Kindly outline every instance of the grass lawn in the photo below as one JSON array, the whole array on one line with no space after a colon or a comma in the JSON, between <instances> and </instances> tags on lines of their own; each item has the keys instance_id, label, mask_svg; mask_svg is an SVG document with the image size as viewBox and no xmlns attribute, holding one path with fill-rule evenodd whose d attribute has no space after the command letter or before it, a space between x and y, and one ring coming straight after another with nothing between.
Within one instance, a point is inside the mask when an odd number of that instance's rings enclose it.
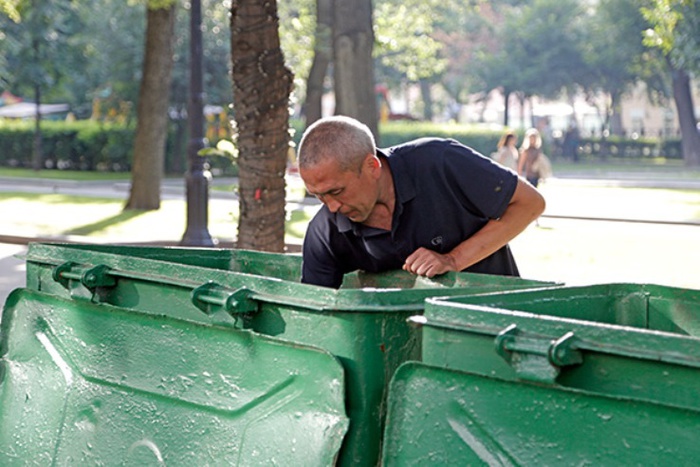
<instances>
[{"instance_id":1,"label":"grass lawn","mask_svg":"<svg viewBox=\"0 0 700 467\"><path fill-rule=\"evenodd\" d=\"M0 229L0 234L27 237L44 237L69 238L75 236L84 236L86 241L123 243L157 241L178 242L186 230L186 203L182 200L164 200L159 211L123 211L124 199L80 197L58 194L35 194L8 192L0 193L0 212L5 220ZM208 216L208 229L211 237L223 242L231 242L237 236L238 204L232 200L211 199L209 203ZM288 210L286 222L286 242L291 243L300 243L305 231L305 226L314 211Z\"/></svg>"},{"instance_id":2,"label":"grass lawn","mask_svg":"<svg viewBox=\"0 0 700 467\"><path fill-rule=\"evenodd\" d=\"M131 175L125 172L99 172L85 171L63 170L47 170L35 171L31 169L0 167L0 177L29 178L36 178L54 180L94 181L111 180L129 180Z\"/></svg>"}]
</instances>

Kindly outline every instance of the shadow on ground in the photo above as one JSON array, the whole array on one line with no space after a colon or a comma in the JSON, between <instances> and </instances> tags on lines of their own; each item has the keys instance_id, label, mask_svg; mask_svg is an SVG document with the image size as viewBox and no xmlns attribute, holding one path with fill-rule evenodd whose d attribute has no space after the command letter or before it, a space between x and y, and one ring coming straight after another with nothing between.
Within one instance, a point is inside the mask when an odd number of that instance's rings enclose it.
<instances>
[{"instance_id":1,"label":"shadow on ground","mask_svg":"<svg viewBox=\"0 0 700 467\"><path fill-rule=\"evenodd\" d=\"M62 233L65 235L75 235L88 236L119 224L129 221L151 211L141 210L129 210L127 211L123 211L118 214L98 221L93 223L73 228Z\"/></svg>"}]
</instances>

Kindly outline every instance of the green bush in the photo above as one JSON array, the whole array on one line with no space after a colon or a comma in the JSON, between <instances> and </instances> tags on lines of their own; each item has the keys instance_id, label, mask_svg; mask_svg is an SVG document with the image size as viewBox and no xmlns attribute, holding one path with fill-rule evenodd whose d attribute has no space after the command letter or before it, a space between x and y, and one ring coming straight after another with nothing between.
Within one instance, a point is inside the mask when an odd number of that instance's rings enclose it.
<instances>
[{"instance_id":1,"label":"green bush","mask_svg":"<svg viewBox=\"0 0 700 467\"><path fill-rule=\"evenodd\" d=\"M607 138L582 138L580 142L580 154L587 158L604 160L608 158L631 159L643 159L663 157L669 159L678 159L682 158L681 142L680 139L671 139L661 140L657 138L645 138L629 139L616 136L612 136Z\"/></svg>"},{"instance_id":2,"label":"green bush","mask_svg":"<svg viewBox=\"0 0 700 467\"><path fill-rule=\"evenodd\" d=\"M50 169L63 169L124 172L130 170L134 140L134 127L84 120L72 122L42 121L42 151L44 155L43 166ZM391 121L380 124L378 145L384 148L414 139L429 136L452 138L487 156L494 152L503 130L499 127L480 125L443 124L410 121ZM673 159L682 159L680 139L661 140L654 138L626 139L618 137L610 137L605 139L581 138L579 153L582 158L599 159L616 158L633 159L663 157ZM32 151L34 135L34 121L0 120L0 166L28 168L32 166ZM166 173L184 173L187 169L187 135L183 125L171 124L169 128L164 168ZM211 167L223 175L237 175L237 166L226 158L210 158ZM298 146L305 126L302 120L290 119L291 141ZM560 149L555 142L551 147L545 147L545 152L555 157L559 156ZM523 132L518 132L521 141Z\"/></svg>"},{"instance_id":3,"label":"green bush","mask_svg":"<svg viewBox=\"0 0 700 467\"><path fill-rule=\"evenodd\" d=\"M477 125L441 124L428 122L406 121L389 121L379 125L379 137L377 143L379 147L387 147L399 144L415 139L425 137L437 137L452 138L476 150L484 155L488 155L495 151L503 129ZM290 119L290 128L294 130L292 140L297 147L305 127L303 121L298 119Z\"/></svg>"},{"instance_id":4,"label":"green bush","mask_svg":"<svg viewBox=\"0 0 700 467\"><path fill-rule=\"evenodd\" d=\"M105 171L126 171L130 169L133 146L134 129L114 124L108 124L85 120L72 122L52 121L41 122L43 167L49 169L94 170ZM33 121L1 121L0 126L0 146L5 149L0 156L0 164L4 166L32 167L32 151L35 129Z\"/></svg>"},{"instance_id":5,"label":"green bush","mask_svg":"<svg viewBox=\"0 0 700 467\"><path fill-rule=\"evenodd\" d=\"M422 137L433 137L452 138L466 145L487 156L496 150L497 143L504 130L478 125L440 124L425 122L399 121L381 123L379 131L380 135L378 145L382 147L388 147Z\"/></svg>"},{"instance_id":6,"label":"green bush","mask_svg":"<svg viewBox=\"0 0 700 467\"><path fill-rule=\"evenodd\" d=\"M135 132L134 126L128 126L84 120L72 122L46 120L41 122L43 168L51 169L125 172L131 169ZM0 147L4 148L0 155L0 166L19 167L32 167L32 150L35 130L33 121L20 121L0 120ZM181 173L186 169L181 161L177 164L175 159L184 157L184 144L175 144L183 138L172 124L169 129L166 150L166 172L176 171Z\"/></svg>"}]
</instances>

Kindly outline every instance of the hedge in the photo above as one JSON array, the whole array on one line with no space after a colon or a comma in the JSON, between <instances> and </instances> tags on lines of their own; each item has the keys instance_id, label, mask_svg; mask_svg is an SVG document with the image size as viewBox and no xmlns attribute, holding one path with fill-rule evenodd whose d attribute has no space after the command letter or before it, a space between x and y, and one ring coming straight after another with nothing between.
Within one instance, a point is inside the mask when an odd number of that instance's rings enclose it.
<instances>
[{"instance_id":1,"label":"hedge","mask_svg":"<svg viewBox=\"0 0 700 467\"><path fill-rule=\"evenodd\" d=\"M114 124L104 124L86 120L71 122L46 121L41 124L41 140L43 157L42 166L48 169L94 170L105 171L129 171L131 164L131 155L133 148L134 129ZM0 121L0 146L3 150L0 154L0 165L14 167L32 168L32 150L35 130L33 121Z\"/></svg>"},{"instance_id":2,"label":"hedge","mask_svg":"<svg viewBox=\"0 0 700 467\"><path fill-rule=\"evenodd\" d=\"M42 151L44 155L43 166L48 169L62 169L108 171L130 171L133 148L134 128L85 120L72 122L42 121ZM480 125L439 124L422 122L393 121L380 124L379 147L387 147L413 139L428 136L446 137L455 139L486 155L494 153L503 129ZM605 139L581 138L579 146L579 156L583 159L629 158L634 159L662 157L676 159L682 158L680 139L625 139L617 137L610 137ZM34 134L34 121L12 121L0 119L0 166L29 168L33 165L31 159ZM165 164L165 173L183 173L186 169L186 131L175 122L170 125L167 141ZM210 164L222 175L237 175L236 167L225 157L211 157ZM304 128L303 122L293 118L290 122L293 143L298 144ZM546 142L545 151L554 158L561 157L560 141ZM521 140L523 132L518 132Z\"/></svg>"},{"instance_id":3,"label":"hedge","mask_svg":"<svg viewBox=\"0 0 700 467\"><path fill-rule=\"evenodd\" d=\"M682 159L681 139L677 138L661 140L654 138L627 139L619 137L610 137L606 139L594 138L584 138L580 140L579 153L583 158L592 158L604 160L608 158L637 159L653 158Z\"/></svg>"}]
</instances>

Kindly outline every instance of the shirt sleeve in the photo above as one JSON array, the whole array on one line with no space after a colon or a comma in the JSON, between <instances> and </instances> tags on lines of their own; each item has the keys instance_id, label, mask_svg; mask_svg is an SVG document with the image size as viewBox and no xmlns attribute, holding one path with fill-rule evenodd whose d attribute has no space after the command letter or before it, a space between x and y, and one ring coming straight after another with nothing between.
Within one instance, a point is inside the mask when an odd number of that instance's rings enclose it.
<instances>
[{"instance_id":1,"label":"shirt sleeve","mask_svg":"<svg viewBox=\"0 0 700 467\"><path fill-rule=\"evenodd\" d=\"M446 149L443 160L443 176L447 185L454 187L454 195L460 197L462 203L475 213L486 218L497 219L503 215L516 189L518 177L515 172L496 163L492 160L457 142L453 141Z\"/></svg>"}]
</instances>

